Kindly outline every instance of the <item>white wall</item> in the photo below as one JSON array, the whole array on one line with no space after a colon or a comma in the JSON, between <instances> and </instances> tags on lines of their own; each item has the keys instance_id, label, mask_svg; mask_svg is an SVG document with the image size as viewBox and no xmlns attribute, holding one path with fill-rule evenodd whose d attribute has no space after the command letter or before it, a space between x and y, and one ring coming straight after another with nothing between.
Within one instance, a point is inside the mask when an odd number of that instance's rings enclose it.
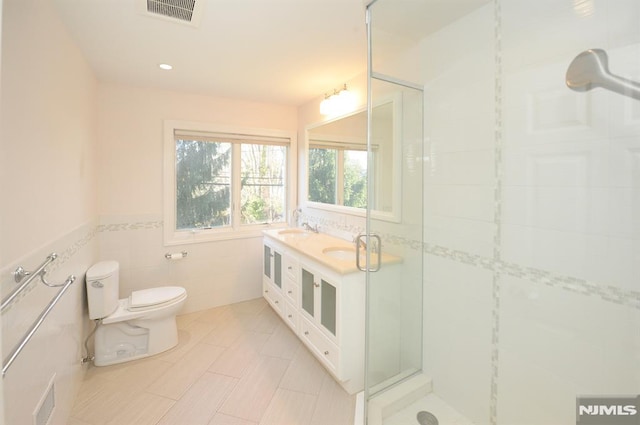
<instances>
[{"instance_id":1,"label":"white wall","mask_svg":"<svg viewBox=\"0 0 640 425\"><path fill-rule=\"evenodd\" d=\"M11 273L19 264L32 271L53 251L60 256L49 268L48 279L59 284L70 274L75 274L77 279L3 378L6 424L32 424L32 414L49 382L55 376L56 405L51 424L65 424L82 372L80 363L84 324L84 272L96 258L95 223L96 208L95 173L97 83L91 71L59 20L49 1L35 0L6 0L3 5L2 42L1 154L0 159L2 213L0 227L0 279L3 296L15 286ZM57 291L33 280L29 292L2 314L2 352L5 357Z\"/></svg>"},{"instance_id":2,"label":"white wall","mask_svg":"<svg viewBox=\"0 0 640 425\"><path fill-rule=\"evenodd\" d=\"M165 247L162 240L163 189L163 120L179 120L205 122L223 125L282 130L296 132L297 108L150 89L137 88L104 83L99 88L99 146L98 175L100 227L100 260L119 260L121 268L121 297L127 296L131 291L161 285L180 285L187 289L188 297L184 313L241 301L261 296L261 238L253 238ZM178 252L184 250L189 253L186 259L169 262L164 257L165 252Z\"/></svg>"},{"instance_id":3,"label":"white wall","mask_svg":"<svg viewBox=\"0 0 640 425\"><path fill-rule=\"evenodd\" d=\"M96 81L93 74L57 17L49 2L36 0L18 1L10 0L4 3L3 72L2 135L3 151L1 167L4 204L2 219L2 242L0 256L6 262L16 260L47 241L60 237L95 216L96 209L95 172L94 163L96 131L96 112L95 107Z\"/></svg>"}]
</instances>

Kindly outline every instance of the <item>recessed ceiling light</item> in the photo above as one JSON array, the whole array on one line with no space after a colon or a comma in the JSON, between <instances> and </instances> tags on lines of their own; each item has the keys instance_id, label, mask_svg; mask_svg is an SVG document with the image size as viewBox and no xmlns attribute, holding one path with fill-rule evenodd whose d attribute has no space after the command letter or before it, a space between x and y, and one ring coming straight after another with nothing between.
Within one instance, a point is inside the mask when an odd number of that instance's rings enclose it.
<instances>
[{"instance_id":1,"label":"recessed ceiling light","mask_svg":"<svg viewBox=\"0 0 640 425\"><path fill-rule=\"evenodd\" d=\"M171 70L173 68L172 66L168 64L162 63L163 64L159 64L159 67L164 70Z\"/></svg>"}]
</instances>

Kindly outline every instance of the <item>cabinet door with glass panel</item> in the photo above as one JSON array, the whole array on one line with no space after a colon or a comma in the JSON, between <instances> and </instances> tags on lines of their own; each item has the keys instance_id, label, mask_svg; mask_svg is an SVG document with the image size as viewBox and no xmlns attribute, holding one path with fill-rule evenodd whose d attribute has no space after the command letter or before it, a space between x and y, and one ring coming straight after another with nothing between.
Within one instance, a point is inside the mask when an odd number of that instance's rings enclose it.
<instances>
[{"instance_id":1,"label":"cabinet door with glass panel","mask_svg":"<svg viewBox=\"0 0 640 425\"><path fill-rule=\"evenodd\" d=\"M313 268L306 264L302 263L300 268L301 296L301 311L303 315L317 326L329 337L333 340L337 340L338 334L338 311L339 289L337 284L333 280L328 278Z\"/></svg>"},{"instance_id":2,"label":"cabinet door with glass panel","mask_svg":"<svg viewBox=\"0 0 640 425\"><path fill-rule=\"evenodd\" d=\"M263 248L263 253L264 257L263 264L263 280L274 285L280 289L282 288L283 275L282 274L282 260L283 256L281 252L271 244L264 243Z\"/></svg>"}]
</instances>

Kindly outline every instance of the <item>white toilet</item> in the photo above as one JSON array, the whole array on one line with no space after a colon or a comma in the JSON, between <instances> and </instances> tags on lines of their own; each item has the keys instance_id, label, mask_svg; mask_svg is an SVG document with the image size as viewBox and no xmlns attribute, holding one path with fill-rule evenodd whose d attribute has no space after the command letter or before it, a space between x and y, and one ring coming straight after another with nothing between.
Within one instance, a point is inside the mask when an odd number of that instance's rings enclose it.
<instances>
[{"instance_id":1,"label":"white toilet","mask_svg":"<svg viewBox=\"0 0 640 425\"><path fill-rule=\"evenodd\" d=\"M179 343L175 316L183 306L187 297L186 291L183 287L167 286L135 291L127 298L119 299L119 263L115 261L103 261L91 266L86 274L86 281L89 315L92 320L102 319L95 333L95 366L104 366L137 359L160 353L173 347Z\"/></svg>"}]
</instances>

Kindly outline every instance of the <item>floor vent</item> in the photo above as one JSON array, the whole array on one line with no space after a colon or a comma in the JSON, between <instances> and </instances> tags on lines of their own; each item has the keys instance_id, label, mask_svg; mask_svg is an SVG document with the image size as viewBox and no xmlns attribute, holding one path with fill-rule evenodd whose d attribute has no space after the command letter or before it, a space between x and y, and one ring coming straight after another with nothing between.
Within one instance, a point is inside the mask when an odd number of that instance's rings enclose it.
<instances>
[{"instance_id":1,"label":"floor vent","mask_svg":"<svg viewBox=\"0 0 640 425\"><path fill-rule=\"evenodd\" d=\"M142 0L140 1L146 3L146 12L152 16L168 19L173 21L198 26L202 7L205 0Z\"/></svg>"},{"instance_id":2,"label":"floor vent","mask_svg":"<svg viewBox=\"0 0 640 425\"><path fill-rule=\"evenodd\" d=\"M51 380L44 394L35 410L34 415L34 425L45 425L49 424L53 412L55 407L55 387L54 383L55 375L54 375Z\"/></svg>"}]
</instances>

